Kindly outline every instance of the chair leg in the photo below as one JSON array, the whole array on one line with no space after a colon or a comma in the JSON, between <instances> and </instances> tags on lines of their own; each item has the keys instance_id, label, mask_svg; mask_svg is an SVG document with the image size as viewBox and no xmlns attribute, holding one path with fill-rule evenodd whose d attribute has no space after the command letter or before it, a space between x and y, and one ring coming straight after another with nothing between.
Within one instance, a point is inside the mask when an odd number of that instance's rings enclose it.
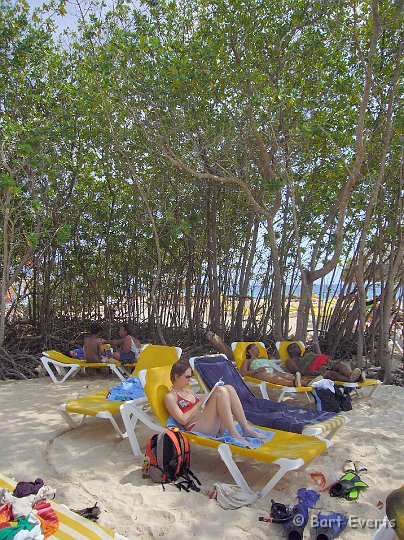
<instances>
[{"instance_id":1,"label":"chair leg","mask_svg":"<svg viewBox=\"0 0 404 540\"><path fill-rule=\"evenodd\" d=\"M279 469L275 474L260 491L259 499L268 495L275 486L283 477L286 473L290 471L297 470L304 466L304 460L300 458L294 459L281 458L273 463L279 465Z\"/></svg>"},{"instance_id":2,"label":"chair leg","mask_svg":"<svg viewBox=\"0 0 404 540\"><path fill-rule=\"evenodd\" d=\"M96 417L99 418L108 419L111 423L119 437L123 438L124 439L128 436L126 432L121 430L119 426L114 418L111 413L107 412L99 412L101 413L97 413Z\"/></svg>"},{"instance_id":3,"label":"chair leg","mask_svg":"<svg viewBox=\"0 0 404 540\"><path fill-rule=\"evenodd\" d=\"M239 468L234 461L230 447L226 444L220 444L218 447L218 451L221 457L237 485L244 491L250 494L254 494L254 491L250 488L241 472Z\"/></svg>"},{"instance_id":4,"label":"chair leg","mask_svg":"<svg viewBox=\"0 0 404 540\"><path fill-rule=\"evenodd\" d=\"M366 399L370 398L378 388L380 385L380 383L378 383L371 387L370 387L371 389L369 393L365 396L363 397Z\"/></svg>"},{"instance_id":5,"label":"chair leg","mask_svg":"<svg viewBox=\"0 0 404 540\"><path fill-rule=\"evenodd\" d=\"M109 364L109 367L112 372L123 382L127 381L126 380L124 376L120 370L119 367L114 364Z\"/></svg>"},{"instance_id":6,"label":"chair leg","mask_svg":"<svg viewBox=\"0 0 404 540\"><path fill-rule=\"evenodd\" d=\"M375 384L375 385L367 387L369 390L367 393L363 387L362 388L360 394L357 390L358 398L359 399L363 399L361 400L368 399L374 394L374 392L377 390L381 383L379 382ZM359 395L362 394L362 397Z\"/></svg>"},{"instance_id":7,"label":"chair leg","mask_svg":"<svg viewBox=\"0 0 404 540\"><path fill-rule=\"evenodd\" d=\"M265 382L266 381L264 381L259 384L259 387L263 398L269 400L268 388Z\"/></svg>"},{"instance_id":8,"label":"chair leg","mask_svg":"<svg viewBox=\"0 0 404 540\"><path fill-rule=\"evenodd\" d=\"M278 399L278 402L282 402L286 394L286 393L285 389L283 389Z\"/></svg>"},{"instance_id":9,"label":"chair leg","mask_svg":"<svg viewBox=\"0 0 404 540\"><path fill-rule=\"evenodd\" d=\"M141 456L142 452L139 445L135 431L136 425L139 418L133 414L132 410L122 405L120 409L121 414L124 425L126 430L126 434L128 438L133 452L135 456Z\"/></svg>"},{"instance_id":10,"label":"chair leg","mask_svg":"<svg viewBox=\"0 0 404 540\"><path fill-rule=\"evenodd\" d=\"M80 366L76 365L71 365L67 364L66 366L61 365L54 361L44 358L41 359L41 360L44 367L51 379L55 384L60 384L64 382L71 376L73 376L80 370ZM51 367L51 364L55 369L60 378L58 379ZM67 370L68 366L70 368Z\"/></svg>"},{"instance_id":11,"label":"chair leg","mask_svg":"<svg viewBox=\"0 0 404 540\"><path fill-rule=\"evenodd\" d=\"M141 456L143 453L140 448L137 438L135 430L136 425L139 420L153 431L164 432L165 428L161 425L157 425L139 405L132 402L123 403L120 408L121 414L128 438L134 455Z\"/></svg>"},{"instance_id":12,"label":"chair leg","mask_svg":"<svg viewBox=\"0 0 404 540\"><path fill-rule=\"evenodd\" d=\"M79 422L75 422L73 418L70 415L65 409L66 404L62 404L64 405L59 406L59 411L62 416L69 426L74 429L82 425L86 418L86 415L83 415L81 420Z\"/></svg>"},{"instance_id":13,"label":"chair leg","mask_svg":"<svg viewBox=\"0 0 404 540\"><path fill-rule=\"evenodd\" d=\"M280 458L273 463L279 466L278 470L261 490L257 493L260 499L261 498L267 495L282 478L287 472L301 468L304 464L304 460L300 458L294 459ZM255 493L249 486L239 468L234 461L230 447L226 444L220 444L218 448L219 453L229 472L238 486L245 492L251 495Z\"/></svg>"},{"instance_id":14,"label":"chair leg","mask_svg":"<svg viewBox=\"0 0 404 540\"><path fill-rule=\"evenodd\" d=\"M305 392L306 397L309 403L311 404L312 402L311 398L310 395L311 397L311 392ZM315 401L314 399L313 397L313 401Z\"/></svg>"}]
</instances>

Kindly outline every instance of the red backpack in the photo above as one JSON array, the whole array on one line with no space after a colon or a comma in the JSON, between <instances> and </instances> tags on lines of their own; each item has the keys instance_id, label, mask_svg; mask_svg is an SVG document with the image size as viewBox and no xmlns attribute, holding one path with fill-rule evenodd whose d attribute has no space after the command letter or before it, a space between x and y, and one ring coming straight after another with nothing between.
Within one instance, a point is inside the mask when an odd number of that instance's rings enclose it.
<instances>
[{"instance_id":1,"label":"red backpack","mask_svg":"<svg viewBox=\"0 0 404 540\"><path fill-rule=\"evenodd\" d=\"M143 472L143 477L150 477L154 482L162 484L164 489L164 483L173 483L179 490L184 489L187 493L191 490L199 492L201 483L198 478L194 475L190 469L190 447L187 438L183 436L181 432L177 427L166 429L165 432L153 435L148 440L146 445L145 462L146 466Z\"/></svg>"}]
</instances>

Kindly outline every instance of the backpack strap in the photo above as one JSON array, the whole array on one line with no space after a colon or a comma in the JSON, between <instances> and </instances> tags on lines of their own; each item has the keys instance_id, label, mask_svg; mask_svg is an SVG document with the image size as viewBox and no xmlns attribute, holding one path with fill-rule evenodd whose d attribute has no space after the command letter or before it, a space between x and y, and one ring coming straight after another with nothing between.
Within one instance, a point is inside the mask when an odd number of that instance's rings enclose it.
<instances>
[{"instance_id":1,"label":"backpack strap","mask_svg":"<svg viewBox=\"0 0 404 540\"><path fill-rule=\"evenodd\" d=\"M195 482L199 485L202 485L200 481L196 475L189 469L188 470L188 474L192 479ZM199 489L198 490L199 492Z\"/></svg>"},{"instance_id":2,"label":"backpack strap","mask_svg":"<svg viewBox=\"0 0 404 540\"><path fill-rule=\"evenodd\" d=\"M146 445L145 454L146 458L148 458L151 465L156 466L157 462L155 453L157 442L157 440L158 436L156 434L148 438Z\"/></svg>"},{"instance_id":3,"label":"backpack strap","mask_svg":"<svg viewBox=\"0 0 404 540\"><path fill-rule=\"evenodd\" d=\"M183 480L174 484L179 490L183 489L184 491L188 492L191 490L196 492L200 492L201 490L196 484L192 478L191 478L186 474L185 474L181 476L185 479ZM199 481L198 479L198 483L201 485Z\"/></svg>"},{"instance_id":4,"label":"backpack strap","mask_svg":"<svg viewBox=\"0 0 404 540\"><path fill-rule=\"evenodd\" d=\"M186 440L182 435L180 431L177 427L174 427L169 429L164 433L169 437L173 444L177 455L177 465L176 469L174 473L175 477L181 474L183 468L184 462L184 445L185 447L184 441ZM189 444L187 440L188 447L189 449Z\"/></svg>"}]
</instances>

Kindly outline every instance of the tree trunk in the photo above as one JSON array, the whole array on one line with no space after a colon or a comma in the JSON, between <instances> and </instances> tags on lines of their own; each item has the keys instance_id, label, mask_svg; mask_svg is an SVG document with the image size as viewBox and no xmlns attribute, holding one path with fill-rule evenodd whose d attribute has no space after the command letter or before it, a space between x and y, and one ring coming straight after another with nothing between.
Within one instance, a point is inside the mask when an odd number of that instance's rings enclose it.
<instances>
[{"instance_id":1,"label":"tree trunk","mask_svg":"<svg viewBox=\"0 0 404 540\"><path fill-rule=\"evenodd\" d=\"M242 270L240 274L240 284L239 297L235 322L235 333L234 333L236 341L243 341L243 314L249 287L253 262L256 250L256 245L258 236L259 222L255 213L253 217L253 223L250 219L242 259ZM251 225L253 229L251 234ZM251 241L250 236L252 236Z\"/></svg>"},{"instance_id":2,"label":"tree trunk","mask_svg":"<svg viewBox=\"0 0 404 540\"><path fill-rule=\"evenodd\" d=\"M214 184L208 191L209 195L207 203L207 243L209 291L210 326L215 333L223 334L223 330L220 318L220 297L218 271L218 255L217 251L218 247L217 234L217 186Z\"/></svg>"},{"instance_id":3,"label":"tree trunk","mask_svg":"<svg viewBox=\"0 0 404 540\"><path fill-rule=\"evenodd\" d=\"M232 349L226 344L223 341L218 335L211 331L207 331L206 336L207 340L221 353L225 354L229 360L234 361L234 357Z\"/></svg>"},{"instance_id":4,"label":"tree trunk","mask_svg":"<svg viewBox=\"0 0 404 540\"><path fill-rule=\"evenodd\" d=\"M5 334L6 306L6 296L8 289L8 282L10 262L9 246L10 244L9 229L10 211L10 207L12 195L11 188L7 188L3 209L3 240L2 275L0 290L0 348L2 348L4 340Z\"/></svg>"}]
</instances>

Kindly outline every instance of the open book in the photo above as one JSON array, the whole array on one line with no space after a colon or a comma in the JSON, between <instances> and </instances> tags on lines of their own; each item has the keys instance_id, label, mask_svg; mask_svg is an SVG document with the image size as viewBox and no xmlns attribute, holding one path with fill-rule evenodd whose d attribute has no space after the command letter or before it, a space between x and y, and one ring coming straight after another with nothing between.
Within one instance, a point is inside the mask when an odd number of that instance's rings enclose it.
<instances>
[{"instance_id":1,"label":"open book","mask_svg":"<svg viewBox=\"0 0 404 540\"><path fill-rule=\"evenodd\" d=\"M215 384L212 388L204 402L201 407L202 411L205 408L208 401L215 389L219 386L224 386L225 382L224 382L221 377Z\"/></svg>"}]
</instances>

